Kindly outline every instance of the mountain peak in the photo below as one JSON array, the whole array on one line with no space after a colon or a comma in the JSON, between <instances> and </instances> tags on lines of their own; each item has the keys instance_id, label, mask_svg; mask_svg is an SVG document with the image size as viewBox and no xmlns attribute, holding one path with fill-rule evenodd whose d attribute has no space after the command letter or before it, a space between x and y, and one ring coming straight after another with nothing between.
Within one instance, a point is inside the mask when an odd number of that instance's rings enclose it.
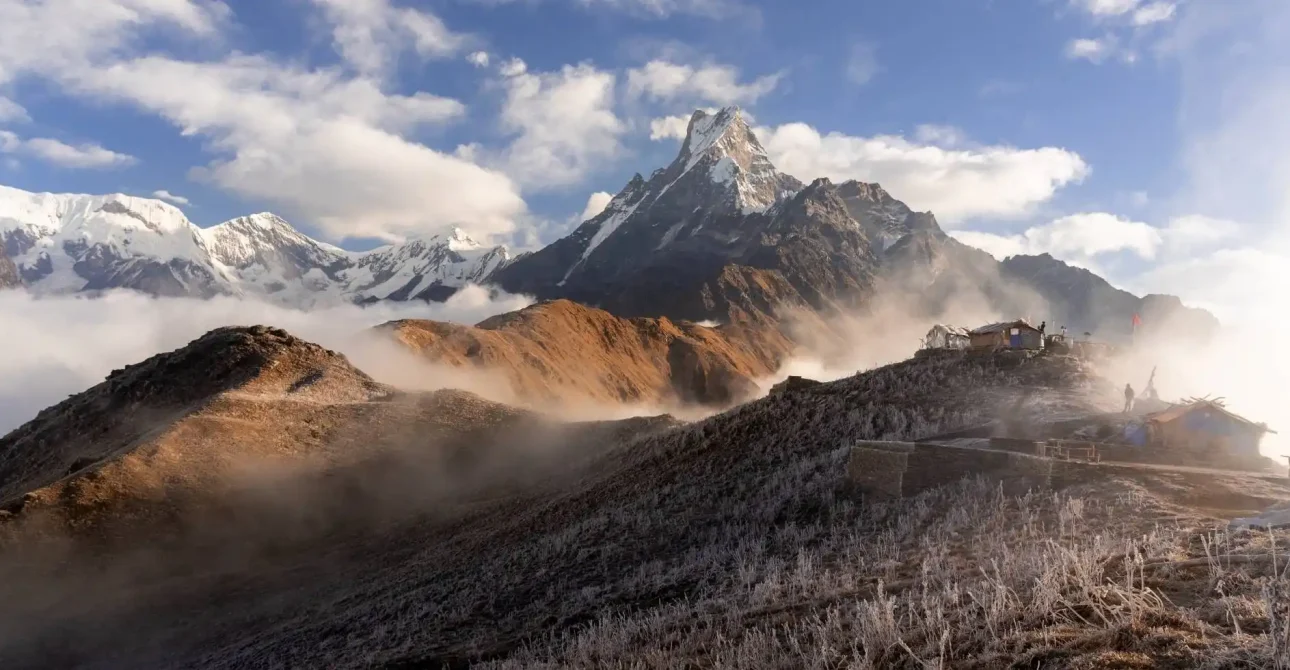
<instances>
[{"instance_id":1,"label":"mountain peak","mask_svg":"<svg viewBox=\"0 0 1290 670\"><path fill-rule=\"evenodd\" d=\"M740 108L732 106L722 109L715 113L697 110L692 114L678 160L685 159L687 170L693 167L707 154L711 152L723 156L751 149L764 155L764 151L744 120Z\"/></svg>"}]
</instances>

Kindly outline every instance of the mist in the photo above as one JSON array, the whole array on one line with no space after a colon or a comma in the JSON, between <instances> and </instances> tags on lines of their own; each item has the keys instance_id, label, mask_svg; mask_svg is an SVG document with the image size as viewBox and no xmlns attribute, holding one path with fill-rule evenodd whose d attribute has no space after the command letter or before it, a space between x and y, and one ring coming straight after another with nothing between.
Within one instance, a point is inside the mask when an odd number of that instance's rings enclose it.
<instances>
[{"instance_id":1,"label":"mist","mask_svg":"<svg viewBox=\"0 0 1290 670\"><path fill-rule=\"evenodd\" d=\"M355 365L383 383L411 390L463 389L503 402L508 399L509 387L500 377L428 364L385 338L369 332L370 327L392 320L416 318L472 324L494 315L524 308L533 302L529 297L492 293L479 286L467 286L444 303L401 303L383 302L363 307L349 305L305 311L289 309L258 301L228 297L200 300L184 298L153 298L133 291L114 291L98 297L64 296L35 298L25 291L0 291L0 377L0 436L21 425L46 408L101 382L112 370L139 362L155 354L177 349L215 328L234 325L266 325L280 327L301 338L346 354Z\"/></svg>"}]
</instances>

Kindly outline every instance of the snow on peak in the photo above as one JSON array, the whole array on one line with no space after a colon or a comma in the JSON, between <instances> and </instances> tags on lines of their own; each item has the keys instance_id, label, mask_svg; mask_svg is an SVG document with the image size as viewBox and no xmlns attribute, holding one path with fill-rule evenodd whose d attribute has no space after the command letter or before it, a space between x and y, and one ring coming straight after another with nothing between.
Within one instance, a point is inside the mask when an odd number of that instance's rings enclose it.
<instances>
[{"instance_id":1,"label":"snow on peak","mask_svg":"<svg viewBox=\"0 0 1290 670\"><path fill-rule=\"evenodd\" d=\"M179 209L162 201L119 194L95 195L34 193L0 185L0 252L10 254L30 289L38 293L73 293L90 287L132 286L113 282L140 276L178 277L195 296L213 293L254 296L298 309L368 297L408 299L410 294L393 295L399 286L433 286L458 287L483 280L511 258L505 247L487 247L457 227L435 236L361 253L349 252L312 239L275 214L265 212L244 216L204 229L192 224ZM189 285L194 276L203 283Z\"/></svg>"},{"instance_id":2,"label":"snow on peak","mask_svg":"<svg viewBox=\"0 0 1290 670\"><path fill-rule=\"evenodd\" d=\"M714 149L723 155L736 155L744 153L762 151L744 120L739 107L727 107L713 114L697 109L691 118L686 138L682 146L681 155L687 159L685 171L689 171L708 153Z\"/></svg>"},{"instance_id":3,"label":"snow on peak","mask_svg":"<svg viewBox=\"0 0 1290 670\"><path fill-rule=\"evenodd\" d=\"M782 197L784 179L771 162L769 157L744 119L739 107L727 107L713 114L699 109L692 115L686 138L677 159L683 166L673 183L692 172L703 172L712 182L731 190L736 208L745 214L765 211ZM669 183L664 192L672 187Z\"/></svg>"},{"instance_id":4,"label":"snow on peak","mask_svg":"<svg viewBox=\"0 0 1290 670\"><path fill-rule=\"evenodd\" d=\"M485 246L468 235L465 231L458 227L453 227L449 232L443 235L449 248L454 251L469 251L481 249ZM435 236L436 239L441 236Z\"/></svg>"}]
</instances>

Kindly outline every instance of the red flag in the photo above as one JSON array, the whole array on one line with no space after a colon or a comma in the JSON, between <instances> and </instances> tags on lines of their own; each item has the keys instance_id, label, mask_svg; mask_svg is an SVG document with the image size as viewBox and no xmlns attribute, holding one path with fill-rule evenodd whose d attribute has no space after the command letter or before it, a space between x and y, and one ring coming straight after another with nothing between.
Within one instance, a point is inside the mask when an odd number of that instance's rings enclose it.
<instances>
[{"instance_id":1,"label":"red flag","mask_svg":"<svg viewBox=\"0 0 1290 670\"><path fill-rule=\"evenodd\" d=\"M1132 323L1134 327L1139 327L1143 324L1139 314L1133 313Z\"/></svg>"}]
</instances>

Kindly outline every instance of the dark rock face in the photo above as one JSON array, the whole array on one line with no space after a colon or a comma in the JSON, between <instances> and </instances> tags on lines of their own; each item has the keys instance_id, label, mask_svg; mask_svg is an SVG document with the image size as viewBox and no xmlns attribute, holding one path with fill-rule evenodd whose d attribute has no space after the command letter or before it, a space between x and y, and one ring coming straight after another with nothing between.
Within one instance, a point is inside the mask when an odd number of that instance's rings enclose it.
<instances>
[{"instance_id":1,"label":"dark rock face","mask_svg":"<svg viewBox=\"0 0 1290 670\"><path fill-rule=\"evenodd\" d=\"M17 288L22 286L22 279L17 267L6 255L0 252L0 290L11 288Z\"/></svg>"},{"instance_id":2,"label":"dark rock face","mask_svg":"<svg viewBox=\"0 0 1290 670\"><path fill-rule=\"evenodd\" d=\"M1048 304L1051 324L1058 327L1065 324L1072 333L1090 332L1100 339L1123 342L1133 337L1133 315L1138 314L1143 319L1138 337L1170 336L1206 340L1216 334L1220 323L1206 310L1185 307L1179 298L1173 296L1151 295L1141 298L1111 285L1104 279L1085 269L1072 266L1047 254L1035 256L1013 256L1000 263L1003 275L1008 280L1029 285Z\"/></svg>"}]
</instances>

